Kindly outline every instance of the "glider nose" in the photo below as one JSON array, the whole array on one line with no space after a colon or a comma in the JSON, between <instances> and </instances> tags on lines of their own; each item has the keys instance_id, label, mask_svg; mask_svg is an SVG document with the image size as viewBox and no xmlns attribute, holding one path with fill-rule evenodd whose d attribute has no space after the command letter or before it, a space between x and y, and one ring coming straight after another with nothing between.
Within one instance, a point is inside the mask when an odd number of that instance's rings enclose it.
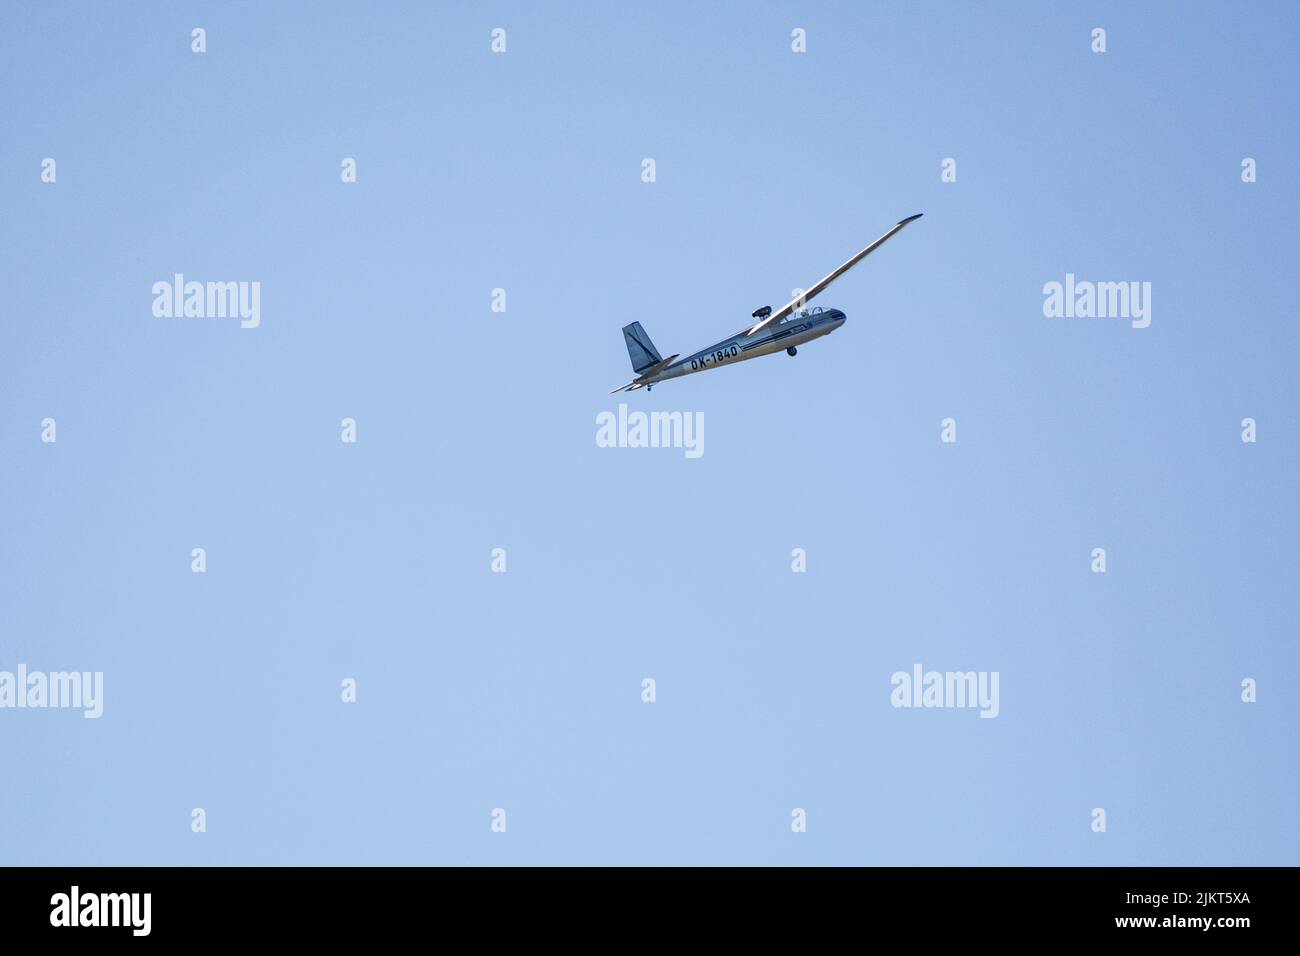
<instances>
[{"instance_id":1,"label":"glider nose","mask_svg":"<svg viewBox=\"0 0 1300 956\"><path fill-rule=\"evenodd\" d=\"M845 322L847 317L845 313L837 309L832 309L830 316L836 329L843 325Z\"/></svg>"}]
</instances>

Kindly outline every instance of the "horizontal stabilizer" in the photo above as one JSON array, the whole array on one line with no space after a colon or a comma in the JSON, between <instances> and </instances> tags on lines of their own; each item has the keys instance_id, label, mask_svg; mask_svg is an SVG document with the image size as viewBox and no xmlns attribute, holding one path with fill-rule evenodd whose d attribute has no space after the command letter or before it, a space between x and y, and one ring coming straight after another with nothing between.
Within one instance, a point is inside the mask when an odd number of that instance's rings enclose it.
<instances>
[{"instance_id":1,"label":"horizontal stabilizer","mask_svg":"<svg viewBox=\"0 0 1300 956\"><path fill-rule=\"evenodd\" d=\"M654 375L667 367L680 357L680 354L675 354L660 361L643 371L640 376L642 378Z\"/></svg>"}]
</instances>

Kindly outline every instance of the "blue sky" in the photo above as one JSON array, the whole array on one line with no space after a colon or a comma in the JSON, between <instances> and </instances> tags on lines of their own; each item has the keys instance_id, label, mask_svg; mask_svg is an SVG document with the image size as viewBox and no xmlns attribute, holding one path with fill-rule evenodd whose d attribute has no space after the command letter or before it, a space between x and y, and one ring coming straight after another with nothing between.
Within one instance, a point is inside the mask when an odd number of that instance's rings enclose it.
<instances>
[{"instance_id":1,"label":"blue sky","mask_svg":"<svg viewBox=\"0 0 1300 956\"><path fill-rule=\"evenodd\" d=\"M0 332L0 670L103 671L105 712L0 709L0 862L24 864L450 863L455 864L1297 864L1297 352L1295 8L1292 4L954 4L564 5L158 3L116 7L14 3L0 8L0 228L6 309ZM639 320L664 354L692 351L736 330L757 306L778 305L912 212L926 214L818 299L849 314L844 328L801 349L620 397L606 393L631 377L619 327ZM151 286L179 272L199 281L259 281L262 325L153 316ZM1000 673L1000 713L892 708L890 675L913 667ZM1042 287L1066 277L1152 283L1152 323L1044 317ZM704 414L706 451L596 447L596 415L628 406ZM340 182L342 158L357 159L357 183ZM508 811L507 832L490 832L492 808ZM207 30L207 53L191 53L192 28ZM191 573L192 548L207 550L207 573ZM807 573L791 573L791 549L806 549ZM807 810L807 833L791 832L791 809Z\"/></svg>"}]
</instances>

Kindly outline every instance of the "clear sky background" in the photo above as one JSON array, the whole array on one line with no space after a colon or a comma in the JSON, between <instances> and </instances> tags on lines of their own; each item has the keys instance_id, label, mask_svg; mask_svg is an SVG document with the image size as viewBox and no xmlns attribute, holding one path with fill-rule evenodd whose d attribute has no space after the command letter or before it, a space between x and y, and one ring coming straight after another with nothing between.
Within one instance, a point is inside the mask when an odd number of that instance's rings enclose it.
<instances>
[{"instance_id":1,"label":"clear sky background","mask_svg":"<svg viewBox=\"0 0 1300 956\"><path fill-rule=\"evenodd\" d=\"M21 4L0 6L0 669L104 671L104 712L0 710L0 862L22 864L1298 864L1298 602L1297 59L1300 17L1293 3L870 4ZM624 396L606 394L632 376L619 327L639 319L665 356L715 342L916 211L926 214L817 300L849 314L844 328L801 349ZM153 317L151 286L179 271L191 279L260 281L262 325ZM890 707L890 675L913 667L1000 672L1000 715ZM704 412L706 452L596 447L596 415L623 399L633 408ZM1042 286L1070 272L1085 280L1152 282L1152 323L1044 318ZM343 157L358 160L358 183L339 182ZM207 549L208 573L190 573L192 548ZM1108 573L1090 573L1092 548L1107 549ZM339 441L344 416L358 421L356 445ZM339 701L343 678L358 680L358 703ZM956 418L958 442L940 443L942 418ZM206 28L208 53L190 52L193 27ZM39 441L44 417L57 419L57 444ZM492 28L507 29L507 53L490 52ZM507 809L507 833L490 832L492 808ZM42 158L56 158L58 182L40 182ZM1258 161L1258 183L1241 182L1242 158ZM1240 441L1245 416L1258 420L1258 443ZM939 181L943 158L957 159L957 183ZM508 573L490 571L494 547L507 549ZM642 678L657 680L657 703L641 703ZM1258 680L1258 703L1240 701L1245 677ZM807 573L791 573L793 548L807 549ZM807 810L807 833L790 832L794 807ZM790 52L795 27L807 30L807 54ZM507 289L507 313L489 310L495 287Z\"/></svg>"}]
</instances>

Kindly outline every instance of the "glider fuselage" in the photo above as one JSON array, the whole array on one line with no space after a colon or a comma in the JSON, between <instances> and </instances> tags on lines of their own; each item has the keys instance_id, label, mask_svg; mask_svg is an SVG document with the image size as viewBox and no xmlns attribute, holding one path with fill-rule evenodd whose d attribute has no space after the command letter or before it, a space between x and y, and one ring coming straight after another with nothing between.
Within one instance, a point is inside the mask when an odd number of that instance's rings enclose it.
<instances>
[{"instance_id":1,"label":"glider fuselage","mask_svg":"<svg viewBox=\"0 0 1300 956\"><path fill-rule=\"evenodd\" d=\"M752 335L743 330L730 337L674 362L654 374L636 379L637 384L649 385L784 350L828 334L844 324L847 315L838 309L817 309L809 313L791 315L781 322L772 324Z\"/></svg>"}]
</instances>

